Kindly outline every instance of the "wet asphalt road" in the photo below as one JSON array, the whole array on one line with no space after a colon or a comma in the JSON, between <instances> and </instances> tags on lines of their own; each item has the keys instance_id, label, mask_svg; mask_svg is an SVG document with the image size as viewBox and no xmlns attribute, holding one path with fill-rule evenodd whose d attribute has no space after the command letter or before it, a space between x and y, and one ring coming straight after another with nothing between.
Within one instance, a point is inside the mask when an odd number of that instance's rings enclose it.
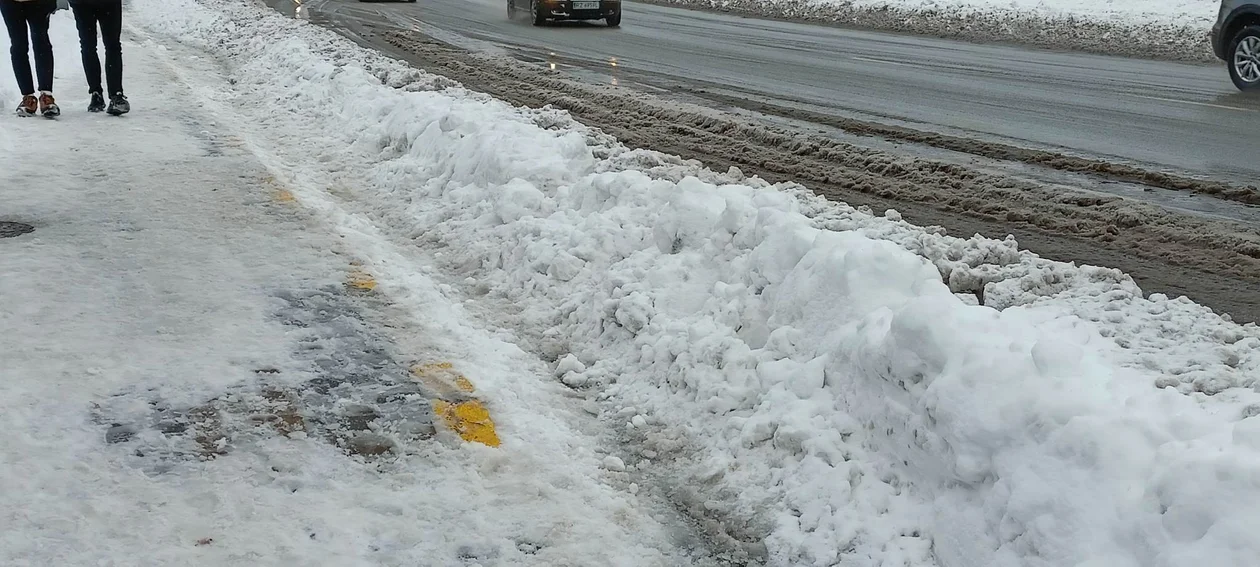
<instances>
[{"instance_id":1,"label":"wet asphalt road","mask_svg":"<svg viewBox=\"0 0 1260 567\"><path fill-rule=\"evenodd\" d=\"M413 28L466 47L501 47L529 59L560 58L614 78L620 72L635 72L684 86L691 85L728 94L807 105L812 110L905 125L921 129L1136 164L1241 184L1255 184L1260 178L1260 98L1236 92L1222 66L1162 62L1032 50L748 18L634 3L627 4L621 29L609 29L600 22L535 28L524 17L509 20L505 0L419 0L415 3L363 3L356 0L306 0L308 13L365 19L385 19L394 26Z\"/></svg>"}]
</instances>

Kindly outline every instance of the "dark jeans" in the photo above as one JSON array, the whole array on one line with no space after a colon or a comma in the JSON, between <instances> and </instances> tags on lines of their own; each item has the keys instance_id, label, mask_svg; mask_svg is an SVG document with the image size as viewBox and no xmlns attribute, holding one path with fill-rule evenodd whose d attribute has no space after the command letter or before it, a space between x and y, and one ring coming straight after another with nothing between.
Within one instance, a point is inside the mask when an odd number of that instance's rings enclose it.
<instances>
[{"instance_id":1,"label":"dark jeans","mask_svg":"<svg viewBox=\"0 0 1260 567\"><path fill-rule=\"evenodd\" d=\"M76 20L80 42L83 67L89 88L89 92L104 92L108 96L123 93L122 81L123 73L122 51L120 38L122 25L122 0L108 0L91 2L72 2L72 9ZM108 91L101 91L101 66L97 51L97 32L98 24L105 49L105 72Z\"/></svg>"},{"instance_id":2,"label":"dark jeans","mask_svg":"<svg viewBox=\"0 0 1260 567\"><path fill-rule=\"evenodd\" d=\"M0 0L0 13L3 17L10 39L10 50L15 77L23 95L35 94L36 88L32 74L29 56L30 46L34 47L35 66L39 91L51 91L53 84L54 56L49 36L50 17L56 10L56 0L36 0L25 2L18 2L14 0Z\"/></svg>"}]
</instances>

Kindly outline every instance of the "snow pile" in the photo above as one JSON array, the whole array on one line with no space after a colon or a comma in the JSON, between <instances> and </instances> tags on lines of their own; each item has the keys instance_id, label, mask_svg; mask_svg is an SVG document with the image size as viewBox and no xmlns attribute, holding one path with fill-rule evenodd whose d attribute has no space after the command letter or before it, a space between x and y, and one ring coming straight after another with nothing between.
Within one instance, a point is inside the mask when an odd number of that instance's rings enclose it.
<instances>
[{"instance_id":1,"label":"snow pile","mask_svg":"<svg viewBox=\"0 0 1260 567\"><path fill-rule=\"evenodd\" d=\"M1260 517L1260 424L1255 381L1260 372L1260 330L1230 323L1189 302L1143 295L1123 273L1044 262L1008 241L952 238L909 225L891 211L882 217L815 198L793 185L773 186L732 171L718 174L677 158L626 148L552 110L523 111L388 60L318 27L280 17L254 5L209 0L172 6L159 0L133 0L141 25L221 57L231 71L232 89L214 95L231 105L238 126L281 159L303 185L327 190L309 198L338 202L336 215L371 220L394 240L431 252L488 314L515 322L524 341L556 360L561 381L605 404L604 417L622 423L638 454L609 455L603 462L610 475L659 475L677 484L679 503L697 515L719 519L735 537L765 541L774 565L1129 566L1247 566L1260 551L1260 537L1248 530Z\"/></svg>"},{"instance_id":2,"label":"snow pile","mask_svg":"<svg viewBox=\"0 0 1260 567\"><path fill-rule=\"evenodd\" d=\"M976 41L1014 42L1043 47L1075 49L1130 56L1214 61L1208 41L1208 35L1220 6L1219 0L807 0L647 0L654 2L735 11L762 16L820 21L891 31L919 33Z\"/></svg>"},{"instance_id":3,"label":"snow pile","mask_svg":"<svg viewBox=\"0 0 1260 567\"><path fill-rule=\"evenodd\" d=\"M0 81L0 101L3 101L7 110L13 110L7 108L11 101L13 106L16 107L21 97L20 93L12 79L12 74L10 70L10 75L4 77L5 81ZM10 135L9 129L0 129L0 144ZM5 69L11 69L6 60Z\"/></svg>"},{"instance_id":4,"label":"snow pile","mask_svg":"<svg viewBox=\"0 0 1260 567\"><path fill-rule=\"evenodd\" d=\"M1095 0L815 0L820 4L847 6L868 10L886 10L914 12L953 12L973 14L1006 10L1051 18L1083 18L1102 21L1119 21L1133 23L1159 23L1190 26L1202 26L1206 21L1209 25L1220 5L1218 0L1117 0L1099 2Z\"/></svg>"},{"instance_id":5,"label":"snow pile","mask_svg":"<svg viewBox=\"0 0 1260 567\"><path fill-rule=\"evenodd\" d=\"M4 112L6 119L10 117L12 112L17 106L21 98L21 94L13 78L11 63L8 58L4 58L0 66L0 73L7 73L0 77L0 112ZM13 131L9 128L0 128L0 152L8 152L15 148L17 142Z\"/></svg>"}]
</instances>

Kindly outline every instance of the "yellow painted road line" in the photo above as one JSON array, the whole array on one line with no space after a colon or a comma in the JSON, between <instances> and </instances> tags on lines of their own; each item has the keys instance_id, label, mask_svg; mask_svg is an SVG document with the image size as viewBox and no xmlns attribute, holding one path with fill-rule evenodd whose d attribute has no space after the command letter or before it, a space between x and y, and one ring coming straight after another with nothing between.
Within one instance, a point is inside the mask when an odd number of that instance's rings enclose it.
<instances>
[{"instance_id":1,"label":"yellow painted road line","mask_svg":"<svg viewBox=\"0 0 1260 567\"><path fill-rule=\"evenodd\" d=\"M472 390L463 388L459 384L460 378L471 386L471 383L458 372L453 369L453 365L448 362L441 362L416 365L411 368L412 375L419 381L438 393L440 397L459 400L465 399Z\"/></svg>"},{"instance_id":2,"label":"yellow painted road line","mask_svg":"<svg viewBox=\"0 0 1260 567\"><path fill-rule=\"evenodd\" d=\"M448 428L468 442L480 443L492 447L501 445L494 424L487 409L481 401L470 397L476 390L472 382L449 362L432 362L413 366L410 371L416 379L434 391L438 397L432 401L434 412ZM352 270L346 283L349 287L363 291L373 291L377 285L375 278L361 267L360 263L352 262Z\"/></svg>"},{"instance_id":3,"label":"yellow painted road line","mask_svg":"<svg viewBox=\"0 0 1260 567\"><path fill-rule=\"evenodd\" d=\"M480 400L470 398L476 389L471 380L456 370L451 362L437 362L413 366L411 372L418 380L436 392L438 397L432 401L434 412L446 426L467 442L479 443L492 447L498 447L501 443L494 424L487 409ZM362 268L362 262L351 261L351 269L346 281L346 286L359 291L370 292L375 290L377 282L374 276ZM282 187L275 177L268 175L262 182L274 190L273 197L277 202L293 203L297 200L292 192ZM300 416L278 413L276 417L282 428L300 428ZM209 445L215 440L207 436L204 442Z\"/></svg>"},{"instance_id":4,"label":"yellow painted road line","mask_svg":"<svg viewBox=\"0 0 1260 567\"><path fill-rule=\"evenodd\" d=\"M371 274L355 268L351 273L346 284L355 289L363 291L373 291L377 285L375 278Z\"/></svg>"},{"instance_id":5,"label":"yellow painted road line","mask_svg":"<svg viewBox=\"0 0 1260 567\"><path fill-rule=\"evenodd\" d=\"M262 178L262 183L272 189L272 197L276 202L287 203L292 203L296 202L296 197L292 192L282 186L282 184L276 179L274 175L268 175Z\"/></svg>"},{"instance_id":6,"label":"yellow painted road line","mask_svg":"<svg viewBox=\"0 0 1260 567\"><path fill-rule=\"evenodd\" d=\"M494 424L487 409L477 400L470 400L458 403L453 403L440 399L434 401L434 412L441 417L448 427L466 441L479 443L492 447L498 447L500 443Z\"/></svg>"},{"instance_id":7,"label":"yellow painted road line","mask_svg":"<svg viewBox=\"0 0 1260 567\"><path fill-rule=\"evenodd\" d=\"M476 399L469 399L469 395L475 391L475 387L466 376L454 369L453 365L447 361L417 365L412 368L412 374L422 383L438 392L439 398L433 401L434 411L448 427L466 441L480 443L497 448L500 444L493 420L482 402Z\"/></svg>"}]
</instances>

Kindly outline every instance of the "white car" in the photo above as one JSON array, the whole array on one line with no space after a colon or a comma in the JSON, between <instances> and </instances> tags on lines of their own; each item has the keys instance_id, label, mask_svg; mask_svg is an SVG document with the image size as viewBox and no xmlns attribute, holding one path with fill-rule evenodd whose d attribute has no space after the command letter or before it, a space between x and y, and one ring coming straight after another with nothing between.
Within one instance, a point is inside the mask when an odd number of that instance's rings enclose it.
<instances>
[{"instance_id":1,"label":"white car","mask_svg":"<svg viewBox=\"0 0 1260 567\"><path fill-rule=\"evenodd\" d=\"M1232 80L1239 90L1246 91L1260 90L1260 0L1222 0L1220 11L1211 35L1215 55L1227 63Z\"/></svg>"}]
</instances>

